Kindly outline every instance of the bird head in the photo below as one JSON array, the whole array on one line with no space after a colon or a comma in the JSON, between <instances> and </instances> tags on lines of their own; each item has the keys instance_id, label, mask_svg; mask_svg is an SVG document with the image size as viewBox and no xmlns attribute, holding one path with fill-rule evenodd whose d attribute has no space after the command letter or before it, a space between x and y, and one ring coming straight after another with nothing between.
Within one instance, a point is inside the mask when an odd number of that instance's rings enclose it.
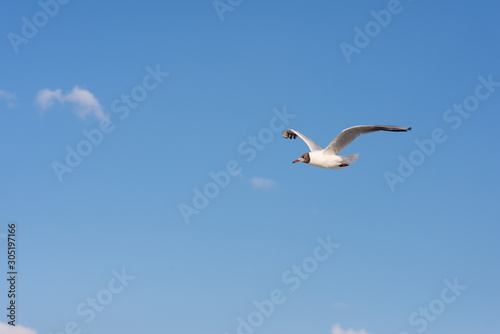
<instances>
[{"instance_id":1,"label":"bird head","mask_svg":"<svg viewBox=\"0 0 500 334\"><path fill-rule=\"evenodd\" d=\"M301 162L308 163L310 162L310 157L309 153L304 153L300 158L292 162L293 163Z\"/></svg>"}]
</instances>

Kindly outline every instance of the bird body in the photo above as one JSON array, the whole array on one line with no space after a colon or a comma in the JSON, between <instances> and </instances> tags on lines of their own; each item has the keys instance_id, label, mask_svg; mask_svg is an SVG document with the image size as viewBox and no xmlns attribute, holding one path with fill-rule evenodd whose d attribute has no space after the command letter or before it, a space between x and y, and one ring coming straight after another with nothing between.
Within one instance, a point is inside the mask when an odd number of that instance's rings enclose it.
<instances>
[{"instance_id":1,"label":"bird body","mask_svg":"<svg viewBox=\"0 0 500 334\"><path fill-rule=\"evenodd\" d=\"M333 168L331 169L340 168L338 166L344 163L342 157L338 155L328 153L323 150L319 150L315 151L309 152L310 160L309 164L319 167L324 168Z\"/></svg>"},{"instance_id":2,"label":"bird body","mask_svg":"<svg viewBox=\"0 0 500 334\"><path fill-rule=\"evenodd\" d=\"M307 137L299 132L292 129L288 129L283 132L283 138L295 139L299 137L306 143L311 151L303 154L300 158L291 163L302 162L307 163L321 168L340 169L348 166L355 162L358 158L359 154L353 154L344 156L340 156L339 153L356 138L363 134L380 131L405 132L411 130L411 127L371 125L364 125L360 126L355 126L344 130L324 149Z\"/></svg>"}]
</instances>

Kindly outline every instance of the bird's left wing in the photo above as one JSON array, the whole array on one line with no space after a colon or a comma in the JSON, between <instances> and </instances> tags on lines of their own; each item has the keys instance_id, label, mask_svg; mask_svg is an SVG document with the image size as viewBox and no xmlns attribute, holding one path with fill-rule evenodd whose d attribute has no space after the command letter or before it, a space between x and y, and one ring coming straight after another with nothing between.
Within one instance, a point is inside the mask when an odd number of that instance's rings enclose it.
<instances>
[{"instance_id":1,"label":"bird's left wing","mask_svg":"<svg viewBox=\"0 0 500 334\"><path fill-rule=\"evenodd\" d=\"M313 151L322 150L322 148L312 140L307 137L299 132L292 129L286 129L282 134L284 138L295 139L297 138L297 136L301 138L307 145L311 151L312 152Z\"/></svg>"},{"instance_id":2,"label":"bird's left wing","mask_svg":"<svg viewBox=\"0 0 500 334\"><path fill-rule=\"evenodd\" d=\"M394 126L378 125L361 125L348 128L344 130L325 148L325 152L329 152L335 154L339 154L342 150L359 136L365 134L377 131L385 131L402 132L411 130L411 127Z\"/></svg>"}]
</instances>

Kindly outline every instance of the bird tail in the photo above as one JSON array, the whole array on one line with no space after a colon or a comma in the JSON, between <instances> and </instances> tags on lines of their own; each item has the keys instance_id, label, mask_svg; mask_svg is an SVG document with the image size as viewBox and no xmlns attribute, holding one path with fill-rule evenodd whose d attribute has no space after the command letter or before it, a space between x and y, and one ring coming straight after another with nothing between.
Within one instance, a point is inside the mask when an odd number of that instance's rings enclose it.
<instances>
[{"instance_id":1,"label":"bird tail","mask_svg":"<svg viewBox=\"0 0 500 334\"><path fill-rule=\"evenodd\" d=\"M349 165L353 164L357 159L358 159L359 155L358 153L349 155L343 156L341 156L342 160L343 163Z\"/></svg>"}]
</instances>

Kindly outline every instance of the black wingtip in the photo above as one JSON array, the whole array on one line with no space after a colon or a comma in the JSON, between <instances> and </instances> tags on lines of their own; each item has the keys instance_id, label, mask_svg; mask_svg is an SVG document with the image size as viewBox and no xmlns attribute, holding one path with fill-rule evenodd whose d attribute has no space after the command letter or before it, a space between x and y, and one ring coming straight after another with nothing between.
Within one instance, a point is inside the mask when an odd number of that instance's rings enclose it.
<instances>
[{"instance_id":1,"label":"black wingtip","mask_svg":"<svg viewBox=\"0 0 500 334\"><path fill-rule=\"evenodd\" d=\"M411 131L412 129L412 127L408 127L407 131Z\"/></svg>"},{"instance_id":2,"label":"black wingtip","mask_svg":"<svg viewBox=\"0 0 500 334\"><path fill-rule=\"evenodd\" d=\"M283 133L283 137L286 138L291 139L295 139L297 138L297 134L296 134L291 131L285 130Z\"/></svg>"}]
</instances>

